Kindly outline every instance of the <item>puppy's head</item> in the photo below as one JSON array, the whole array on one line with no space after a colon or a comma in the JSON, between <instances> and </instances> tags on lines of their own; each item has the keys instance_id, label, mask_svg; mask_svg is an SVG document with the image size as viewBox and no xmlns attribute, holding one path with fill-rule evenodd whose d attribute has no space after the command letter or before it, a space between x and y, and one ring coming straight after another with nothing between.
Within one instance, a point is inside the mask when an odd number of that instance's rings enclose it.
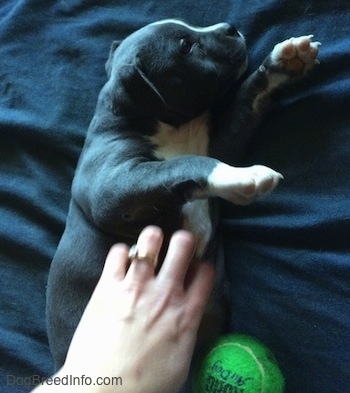
<instances>
[{"instance_id":1,"label":"puppy's head","mask_svg":"<svg viewBox=\"0 0 350 393\"><path fill-rule=\"evenodd\" d=\"M196 28L177 20L165 20L148 25L132 34L119 44L114 43L106 67L112 92L114 110L133 117L153 117L164 122L174 125L179 125L197 116L210 107L227 89L234 82L244 73L247 65L247 53L243 37L237 30L228 24L222 23L204 28Z\"/></svg>"}]
</instances>

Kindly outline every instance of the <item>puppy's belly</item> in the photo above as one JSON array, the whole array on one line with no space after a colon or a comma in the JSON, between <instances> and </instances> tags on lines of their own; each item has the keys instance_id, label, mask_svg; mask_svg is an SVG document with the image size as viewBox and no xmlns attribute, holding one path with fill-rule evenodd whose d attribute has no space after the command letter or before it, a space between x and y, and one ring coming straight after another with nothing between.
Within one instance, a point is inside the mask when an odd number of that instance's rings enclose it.
<instances>
[{"instance_id":1,"label":"puppy's belly","mask_svg":"<svg viewBox=\"0 0 350 393\"><path fill-rule=\"evenodd\" d=\"M196 239L197 240L196 257L200 258L204 253L209 242L211 238L213 228L211 219L210 214L209 203L207 199L201 199L188 202L184 205L182 209L183 219L183 228L192 232Z\"/></svg>"}]
</instances>

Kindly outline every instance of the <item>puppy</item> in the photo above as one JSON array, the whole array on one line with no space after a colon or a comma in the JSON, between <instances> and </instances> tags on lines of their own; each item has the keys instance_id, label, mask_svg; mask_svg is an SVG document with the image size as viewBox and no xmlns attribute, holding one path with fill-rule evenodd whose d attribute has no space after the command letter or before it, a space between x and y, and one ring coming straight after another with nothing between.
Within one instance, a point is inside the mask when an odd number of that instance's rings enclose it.
<instances>
[{"instance_id":1,"label":"puppy","mask_svg":"<svg viewBox=\"0 0 350 393\"><path fill-rule=\"evenodd\" d=\"M265 166L233 167L267 110L272 93L307 74L317 62L318 43L311 42L312 36L294 38L276 45L259 68L236 89L235 84L245 73L247 66L247 50L243 36L232 25L221 23L203 28L194 27L178 20L165 20L148 25L132 34L120 43L114 41L106 66L108 80L99 95L95 114L91 122L72 186L72 195L65 230L52 263L49 275L47 294L47 319L49 340L57 370L62 366L73 334L101 273L108 250L115 241L133 245L142 228L151 223L162 227L167 241L176 229L185 228L193 232L197 239L197 259L208 251L215 227L209 201L218 196L238 205L250 204L257 196L272 192L282 175Z\"/></svg>"}]
</instances>

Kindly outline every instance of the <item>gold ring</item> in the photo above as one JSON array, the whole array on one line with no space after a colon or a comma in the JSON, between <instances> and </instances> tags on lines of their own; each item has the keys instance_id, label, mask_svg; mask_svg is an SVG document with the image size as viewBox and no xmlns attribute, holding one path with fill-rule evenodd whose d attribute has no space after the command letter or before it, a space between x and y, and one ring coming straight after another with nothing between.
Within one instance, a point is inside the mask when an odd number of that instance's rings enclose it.
<instances>
[{"instance_id":1,"label":"gold ring","mask_svg":"<svg viewBox=\"0 0 350 393\"><path fill-rule=\"evenodd\" d=\"M145 261L149 263L154 267L157 265L157 258L154 254L148 253L140 253L140 252L136 243L130 247L130 248L128 256L130 261L136 260L137 261Z\"/></svg>"}]
</instances>

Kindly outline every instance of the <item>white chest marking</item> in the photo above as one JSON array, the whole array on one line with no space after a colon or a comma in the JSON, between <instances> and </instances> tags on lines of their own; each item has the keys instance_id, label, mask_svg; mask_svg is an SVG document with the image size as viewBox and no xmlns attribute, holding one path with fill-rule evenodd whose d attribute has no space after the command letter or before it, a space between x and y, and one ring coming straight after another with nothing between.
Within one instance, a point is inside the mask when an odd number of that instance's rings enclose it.
<instances>
[{"instance_id":1,"label":"white chest marking","mask_svg":"<svg viewBox=\"0 0 350 393\"><path fill-rule=\"evenodd\" d=\"M165 160L169 160L184 155L195 155L208 156L209 134L209 125L210 121L208 112L177 128L161 122L159 122L159 130L157 134L151 137L151 141L154 145L157 158ZM183 228L192 232L197 240L197 246L196 255L198 258L202 256L210 239L212 231L212 224L210 216L208 201L207 199L195 199L184 204L182 209L183 219Z\"/></svg>"},{"instance_id":2,"label":"white chest marking","mask_svg":"<svg viewBox=\"0 0 350 393\"><path fill-rule=\"evenodd\" d=\"M209 135L209 113L204 113L204 114L182 125L177 128L166 123L160 122L157 134L150 138L155 147L156 158L168 160L183 155L195 155L206 156L208 155Z\"/></svg>"}]
</instances>

